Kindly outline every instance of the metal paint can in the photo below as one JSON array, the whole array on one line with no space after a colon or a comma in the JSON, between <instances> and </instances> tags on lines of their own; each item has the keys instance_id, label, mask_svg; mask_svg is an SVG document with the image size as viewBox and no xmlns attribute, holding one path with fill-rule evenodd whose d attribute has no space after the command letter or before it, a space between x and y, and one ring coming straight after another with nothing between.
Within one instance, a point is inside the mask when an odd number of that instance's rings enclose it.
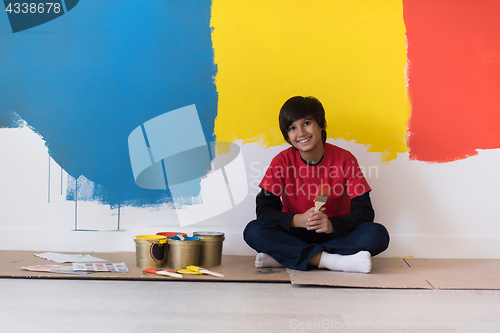
<instances>
[{"instance_id":1,"label":"metal paint can","mask_svg":"<svg viewBox=\"0 0 500 333\"><path fill-rule=\"evenodd\" d=\"M178 232L160 232L156 234L159 235L167 237L167 239L171 237L175 237L177 235L175 234L180 234L185 237L188 235L186 233ZM170 256L168 242L165 245L165 252L166 250L165 257L165 265L169 267L170 267Z\"/></svg>"},{"instance_id":2,"label":"metal paint can","mask_svg":"<svg viewBox=\"0 0 500 333\"><path fill-rule=\"evenodd\" d=\"M194 237L184 237L184 242L177 237L172 237L168 239L168 243L170 256L170 267L175 270L181 269L191 265L199 265L199 259L201 239Z\"/></svg>"},{"instance_id":3,"label":"metal paint can","mask_svg":"<svg viewBox=\"0 0 500 333\"><path fill-rule=\"evenodd\" d=\"M220 232L208 231L198 231L193 233L193 237L197 237L201 239L200 257L200 261L199 265L205 267L217 266L221 265L223 242L225 239L224 233Z\"/></svg>"},{"instance_id":4,"label":"metal paint can","mask_svg":"<svg viewBox=\"0 0 500 333\"><path fill-rule=\"evenodd\" d=\"M137 267L142 268L160 268L164 267L165 263L165 247L168 239L164 236L156 235L139 235L135 236L136 254L136 261Z\"/></svg>"}]
</instances>

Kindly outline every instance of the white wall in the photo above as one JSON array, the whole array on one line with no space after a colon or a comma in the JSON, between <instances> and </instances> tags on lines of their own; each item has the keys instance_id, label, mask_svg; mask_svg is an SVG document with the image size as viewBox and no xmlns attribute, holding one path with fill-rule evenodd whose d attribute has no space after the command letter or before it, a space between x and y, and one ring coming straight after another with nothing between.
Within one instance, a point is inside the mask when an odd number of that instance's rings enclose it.
<instances>
[{"instance_id":1,"label":"white wall","mask_svg":"<svg viewBox=\"0 0 500 333\"><path fill-rule=\"evenodd\" d=\"M65 201L68 176L49 156L42 138L26 126L21 128L0 130L0 200L1 204L0 223L0 250L13 250L97 252L134 251L134 236L140 234L152 234L162 231L183 231L189 233L199 230L225 231L224 254L251 254L255 253L242 240L242 231L246 223L256 217L254 200L258 183L270 161L283 147L273 147L265 149L255 144L240 144L247 171L250 192L245 201L230 211L200 223L181 229L174 210L167 206L152 208L123 207L119 211L95 202L78 202L75 211L75 201ZM380 163L380 153L367 153L367 147L351 142L328 141L349 150L357 157L373 190L372 199L376 213L376 221L385 225L391 234L390 248L380 256L407 256L433 258L500 258L500 220L497 216L497 189L500 183L497 167L500 163L500 150L487 150L467 159L443 164L433 164L408 160L408 154L400 154L397 159L387 163ZM75 219L77 228L96 231L75 231Z\"/></svg>"}]
</instances>

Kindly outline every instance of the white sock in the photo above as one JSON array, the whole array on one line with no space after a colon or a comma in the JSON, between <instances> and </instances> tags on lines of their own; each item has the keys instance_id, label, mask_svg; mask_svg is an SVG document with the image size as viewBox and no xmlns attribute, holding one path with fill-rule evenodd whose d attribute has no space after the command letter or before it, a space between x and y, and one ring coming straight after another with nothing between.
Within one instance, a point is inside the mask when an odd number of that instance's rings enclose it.
<instances>
[{"instance_id":1,"label":"white sock","mask_svg":"<svg viewBox=\"0 0 500 333\"><path fill-rule=\"evenodd\" d=\"M371 271L371 256L370 252L366 251L361 251L357 253L352 255L348 255L330 254L326 252L322 252L319 265L317 266L320 268L326 268L330 270L337 271L351 272L368 273Z\"/></svg>"},{"instance_id":2,"label":"white sock","mask_svg":"<svg viewBox=\"0 0 500 333\"><path fill-rule=\"evenodd\" d=\"M282 265L273 258L270 256L264 253L258 253L256 257L255 263L255 267L258 268L278 267L282 267Z\"/></svg>"}]
</instances>

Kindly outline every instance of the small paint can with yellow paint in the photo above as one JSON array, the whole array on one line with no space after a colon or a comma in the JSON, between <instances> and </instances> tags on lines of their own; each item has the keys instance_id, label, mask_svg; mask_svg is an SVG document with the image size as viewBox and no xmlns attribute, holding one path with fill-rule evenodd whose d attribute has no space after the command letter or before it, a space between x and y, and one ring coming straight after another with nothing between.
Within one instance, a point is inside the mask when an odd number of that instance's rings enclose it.
<instances>
[{"instance_id":1,"label":"small paint can with yellow paint","mask_svg":"<svg viewBox=\"0 0 500 333\"><path fill-rule=\"evenodd\" d=\"M199 265L205 267L217 266L221 265L222 252L223 246L223 242L225 239L224 233L220 232L208 231L198 231L193 233L193 237L201 238L200 261Z\"/></svg>"},{"instance_id":2,"label":"small paint can with yellow paint","mask_svg":"<svg viewBox=\"0 0 500 333\"><path fill-rule=\"evenodd\" d=\"M136 254L136 263L138 268L161 268L165 266L165 259L166 251L167 237L159 235L139 235L135 236Z\"/></svg>"},{"instance_id":3,"label":"small paint can with yellow paint","mask_svg":"<svg viewBox=\"0 0 500 333\"><path fill-rule=\"evenodd\" d=\"M183 269L191 265L195 266L199 265L200 246L201 242L200 238L192 237L183 237L182 241L179 237L171 237L168 239L168 243L170 258L170 267L175 270Z\"/></svg>"}]
</instances>

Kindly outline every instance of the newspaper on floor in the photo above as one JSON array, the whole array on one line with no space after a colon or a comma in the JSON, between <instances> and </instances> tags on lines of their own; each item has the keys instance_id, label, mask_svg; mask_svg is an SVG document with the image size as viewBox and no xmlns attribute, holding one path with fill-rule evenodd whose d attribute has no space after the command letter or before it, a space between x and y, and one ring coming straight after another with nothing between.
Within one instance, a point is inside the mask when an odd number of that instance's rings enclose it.
<instances>
[{"instance_id":1,"label":"newspaper on floor","mask_svg":"<svg viewBox=\"0 0 500 333\"><path fill-rule=\"evenodd\" d=\"M52 261L59 263L74 263L87 262L102 261L106 261L106 260L94 257L89 255L75 254L65 254L49 252L39 254L35 254L35 256Z\"/></svg>"},{"instance_id":2,"label":"newspaper on floor","mask_svg":"<svg viewBox=\"0 0 500 333\"><path fill-rule=\"evenodd\" d=\"M30 266L24 267L21 268L29 271L44 272L46 272L55 273L79 275L92 273L94 272L84 271L78 271L74 270L72 266L54 265L38 265L34 266Z\"/></svg>"},{"instance_id":3,"label":"newspaper on floor","mask_svg":"<svg viewBox=\"0 0 500 333\"><path fill-rule=\"evenodd\" d=\"M22 267L22 269L31 271L46 272L68 274L86 274L100 272L114 272L125 273L130 271L125 263L74 263L70 266L58 265L39 265Z\"/></svg>"}]
</instances>

